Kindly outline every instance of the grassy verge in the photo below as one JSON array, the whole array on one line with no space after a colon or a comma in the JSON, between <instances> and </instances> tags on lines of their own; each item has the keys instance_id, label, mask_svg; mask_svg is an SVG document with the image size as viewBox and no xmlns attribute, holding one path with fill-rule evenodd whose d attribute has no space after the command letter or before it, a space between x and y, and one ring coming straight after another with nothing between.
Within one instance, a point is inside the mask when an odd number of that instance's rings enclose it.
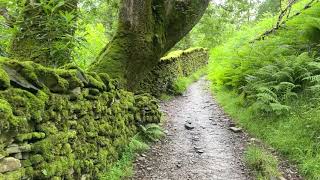
<instances>
[{"instance_id":1,"label":"grassy verge","mask_svg":"<svg viewBox=\"0 0 320 180\"><path fill-rule=\"evenodd\" d=\"M308 179L320 179L320 108L302 99L292 102L292 109L290 113L284 116L263 117L253 113L249 109L244 107L242 99L234 93L223 89L213 88L214 93L217 100L227 113L231 115L234 119L252 135L257 137L262 140L268 145L279 151L282 155L298 165L301 174L305 176Z\"/></svg>"},{"instance_id":2,"label":"grassy verge","mask_svg":"<svg viewBox=\"0 0 320 180\"><path fill-rule=\"evenodd\" d=\"M245 160L247 165L254 173L257 179L262 180L267 180L271 178L277 179L276 178L281 176L281 172L279 171L277 158L272 155L272 154L257 146L253 145L248 147L245 153Z\"/></svg>"},{"instance_id":3,"label":"grassy verge","mask_svg":"<svg viewBox=\"0 0 320 180\"><path fill-rule=\"evenodd\" d=\"M191 84L206 74L207 74L207 67L205 67L200 69L191 75L187 77L179 77L174 84L174 90L177 94L181 94L186 91L186 90L190 84Z\"/></svg>"},{"instance_id":4,"label":"grassy verge","mask_svg":"<svg viewBox=\"0 0 320 180\"><path fill-rule=\"evenodd\" d=\"M141 127L141 132L134 136L122 156L120 160L112 167L105 174L102 178L102 180L120 180L126 178L132 177L134 172L133 169L133 164L137 154L141 153L150 149L150 144L155 141L164 137L164 134L162 129L160 126L153 124L149 125L145 126L147 127Z\"/></svg>"}]
</instances>

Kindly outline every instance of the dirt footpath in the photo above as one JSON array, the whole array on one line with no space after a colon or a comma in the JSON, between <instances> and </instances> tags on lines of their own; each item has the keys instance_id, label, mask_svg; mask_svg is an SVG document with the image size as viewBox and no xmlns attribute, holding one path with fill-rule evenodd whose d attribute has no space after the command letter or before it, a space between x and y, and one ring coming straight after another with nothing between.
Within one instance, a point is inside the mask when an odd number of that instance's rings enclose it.
<instances>
[{"instance_id":1,"label":"dirt footpath","mask_svg":"<svg viewBox=\"0 0 320 180\"><path fill-rule=\"evenodd\" d=\"M241 160L244 149L245 139L241 133L235 133L229 129L232 124L229 119L218 106L212 97L208 89L209 85L205 79L202 79L192 85L184 95L162 104L162 109L167 116L168 121L165 126L167 136L165 139L153 146L149 152L138 157L134 168L135 174L133 179L140 180L245 180L250 179L248 171Z\"/></svg>"}]
</instances>

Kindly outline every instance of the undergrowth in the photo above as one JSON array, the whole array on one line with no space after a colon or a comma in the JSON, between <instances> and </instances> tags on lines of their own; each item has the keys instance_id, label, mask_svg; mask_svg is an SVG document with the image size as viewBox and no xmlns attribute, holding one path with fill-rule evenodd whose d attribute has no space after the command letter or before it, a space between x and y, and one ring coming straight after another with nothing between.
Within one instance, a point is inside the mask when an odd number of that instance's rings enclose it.
<instances>
[{"instance_id":1,"label":"undergrowth","mask_svg":"<svg viewBox=\"0 0 320 180\"><path fill-rule=\"evenodd\" d=\"M289 159L292 163L297 164L302 175L303 175L308 179L319 179L320 175L320 127L320 121L319 117L320 109L316 104L312 104L306 99L300 98L291 104L293 111L284 116L259 116L250 109L243 106L242 98L235 92L229 91L225 89L214 88L213 91L218 102L229 115L233 118L252 135L257 137Z\"/></svg>"},{"instance_id":2,"label":"undergrowth","mask_svg":"<svg viewBox=\"0 0 320 180\"><path fill-rule=\"evenodd\" d=\"M320 43L320 1L314 1L307 10L302 10L309 1L302 0L295 4L284 26L273 32L262 40L253 41L264 32L272 27L276 22L277 17L268 17L255 24L242 27L236 34L226 42L212 50L208 73L213 85L213 89L218 101L230 115L234 118L253 135L263 140L269 145L273 147L298 165L301 173L308 179L320 179L320 124L319 116L320 110L319 106L320 90L320 55L319 51ZM297 16L291 17L297 12L301 12Z\"/></svg>"},{"instance_id":3,"label":"undergrowth","mask_svg":"<svg viewBox=\"0 0 320 180\"><path fill-rule=\"evenodd\" d=\"M278 162L277 158L272 155L272 154L261 148L257 146L253 145L252 145L247 148L247 149L245 153L245 161L248 167L253 171L255 175L258 180L267 180L273 177L274 178L280 177L281 175L278 168Z\"/></svg>"},{"instance_id":4,"label":"undergrowth","mask_svg":"<svg viewBox=\"0 0 320 180\"><path fill-rule=\"evenodd\" d=\"M207 74L207 67L205 67L200 69L191 75L187 77L180 77L175 81L174 85L174 89L175 93L179 94L183 94L192 83L199 79L206 74Z\"/></svg>"},{"instance_id":5,"label":"undergrowth","mask_svg":"<svg viewBox=\"0 0 320 180\"><path fill-rule=\"evenodd\" d=\"M165 135L162 129L159 125L154 124L150 124L145 126L140 126L140 132L132 138L132 139L119 161L114 165L106 172L104 177L101 179L106 180L120 180L124 178L128 178L133 176L133 163L137 154L141 153L150 149L150 144L164 137Z\"/></svg>"}]
</instances>

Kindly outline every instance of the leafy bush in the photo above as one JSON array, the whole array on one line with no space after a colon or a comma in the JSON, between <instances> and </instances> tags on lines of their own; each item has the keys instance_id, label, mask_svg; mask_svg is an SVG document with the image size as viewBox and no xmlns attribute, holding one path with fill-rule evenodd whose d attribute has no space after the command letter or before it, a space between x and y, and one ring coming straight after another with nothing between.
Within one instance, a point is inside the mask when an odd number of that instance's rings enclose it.
<instances>
[{"instance_id":1,"label":"leafy bush","mask_svg":"<svg viewBox=\"0 0 320 180\"><path fill-rule=\"evenodd\" d=\"M320 3L312 3L312 8L305 10L299 15L288 19L284 27L261 40L254 40L261 34L267 30L275 23L275 18L266 18L253 27L249 26L243 27L241 31L237 32L231 40L220 46L213 49L211 54L212 59L209 66L210 78L217 86L224 87L233 90L242 95L245 106L250 107L256 112L268 115L272 114L279 115L287 113L290 109L290 102L299 96L308 94L314 98L318 98L320 73L319 55L320 19ZM296 12L302 8L307 1L302 1L297 3L292 11Z\"/></svg>"},{"instance_id":2,"label":"leafy bush","mask_svg":"<svg viewBox=\"0 0 320 180\"><path fill-rule=\"evenodd\" d=\"M87 24L84 30L82 31L78 30L80 31L77 32L78 36L84 37L84 41L82 41L81 45L75 48L74 52L75 62L77 65L84 69L86 69L95 59L107 43L109 41L106 34L106 30L103 24L99 23L97 24Z\"/></svg>"}]
</instances>

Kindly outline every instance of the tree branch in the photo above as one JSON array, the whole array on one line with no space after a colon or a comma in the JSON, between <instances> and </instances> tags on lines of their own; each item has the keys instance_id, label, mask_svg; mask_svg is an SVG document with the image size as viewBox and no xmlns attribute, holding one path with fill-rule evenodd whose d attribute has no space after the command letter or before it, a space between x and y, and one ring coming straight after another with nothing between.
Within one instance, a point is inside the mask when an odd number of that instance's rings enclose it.
<instances>
[{"instance_id":1,"label":"tree branch","mask_svg":"<svg viewBox=\"0 0 320 180\"><path fill-rule=\"evenodd\" d=\"M291 10L292 6L298 0L294 0L290 1L287 7L283 10L281 12L279 16L276 24L272 29L268 30L261 35L257 38L250 42L250 43L254 43L255 41L264 40L264 38L274 33L287 23L287 21L288 21L297 16L301 14L302 12L303 11L308 9L312 7L312 5L315 1L317 3L320 1L318 0L312 0L308 3L305 6L302 10L298 12L291 16L290 15ZM283 21L283 17L287 14L287 18L284 20Z\"/></svg>"}]
</instances>

